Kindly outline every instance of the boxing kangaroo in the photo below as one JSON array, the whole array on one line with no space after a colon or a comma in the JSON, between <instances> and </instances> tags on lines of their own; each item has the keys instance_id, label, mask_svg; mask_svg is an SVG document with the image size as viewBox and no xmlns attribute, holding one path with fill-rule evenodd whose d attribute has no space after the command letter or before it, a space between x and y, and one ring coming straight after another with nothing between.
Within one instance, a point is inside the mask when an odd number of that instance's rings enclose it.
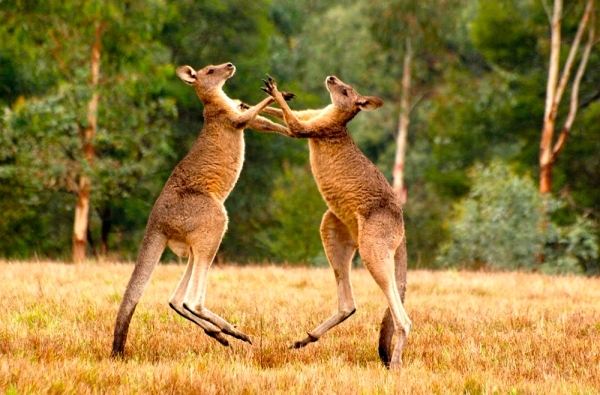
<instances>
[{"instance_id":1,"label":"boxing kangaroo","mask_svg":"<svg viewBox=\"0 0 600 395\"><path fill-rule=\"evenodd\" d=\"M368 111L379 108L383 103L380 98L369 96L361 96L357 91L334 76L326 77L326 87L330 93L332 104L320 110L291 111L270 75L264 90L274 98L282 109L266 108L263 112L284 120L288 126L290 135L297 138L308 138L311 168L318 187L328 207L321 222L320 232L325 252L337 280L338 312L310 332L307 337L294 343L291 347L299 348L316 341L328 330L344 321L354 313L356 308L350 277L351 263L357 248L365 265L385 295L389 306L382 320L379 343L379 354L384 364L389 367L401 367L402 354L411 326L411 322L403 306L406 284L406 271L407 263L405 234L400 200L382 174L357 147L347 130L347 125L361 110ZM395 332L397 340L392 354L392 340Z\"/></svg>"},{"instance_id":2,"label":"boxing kangaroo","mask_svg":"<svg viewBox=\"0 0 600 395\"><path fill-rule=\"evenodd\" d=\"M269 96L253 107L241 108L238 102L229 98L222 90L223 85L236 72L233 64L228 63L215 66L209 66L197 71L189 66L179 67L176 72L180 79L193 87L204 106L204 127L190 151L174 169L152 209L134 269L125 291L117 316L112 351L113 356L123 356L129 326L134 311L149 281L153 271L167 245L179 256L189 258L184 274L168 303L178 314L198 325L209 335L225 346L229 344L226 334L250 343L251 339L222 318L205 308L205 293L208 271L227 227L228 221L224 203L239 177L244 159L244 128L249 127L255 130L287 134L287 128L259 116L259 112L275 100ZM286 98L292 98L293 94L286 94Z\"/></svg>"}]
</instances>

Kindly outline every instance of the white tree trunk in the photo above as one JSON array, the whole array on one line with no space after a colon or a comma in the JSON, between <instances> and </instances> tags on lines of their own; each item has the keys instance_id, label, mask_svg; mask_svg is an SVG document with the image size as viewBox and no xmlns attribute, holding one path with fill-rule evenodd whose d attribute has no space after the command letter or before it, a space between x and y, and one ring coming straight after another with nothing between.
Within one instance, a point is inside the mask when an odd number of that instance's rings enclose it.
<instances>
[{"instance_id":1,"label":"white tree trunk","mask_svg":"<svg viewBox=\"0 0 600 395\"><path fill-rule=\"evenodd\" d=\"M571 90L571 99L569 113L556 143L554 143L554 133L556 125L557 110L570 77L576 55L579 49L580 43L589 21L593 16L594 0L587 0L585 10L580 20L577 32L572 44L559 82L561 31L561 22L563 15L562 0L555 0L551 20L551 47L544 119L540 144L540 154L539 158L540 170L540 194L546 194L552 190L552 168L557 156L562 149L574 121L578 105L578 98L580 82L585 72L591 49L594 43L595 35L595 24L591 23L588 31L589 37L582 56Z\"/></svg>"},{"instance_id":2,"label":"white tree trunk","mask_svg":"<svg viewBox=\"0 0 600 395\"><path fill-rule=\"evenodd\" d=\"M408 131L410 120L409 116L410 110L411 67L412 57L412 50L410 40L407 38L403 67L402 87L401 106L399 118L398 134L396 140L396 146L395 161L393 171L393 189L396 193L401 198L402 204L406 204L407 194L404 179L404 171L406 151Z\"/></svg>"},{"instance_id":3,"label":"white tree trunk","mask_svg":"<svg viewBox=\"0 0 600 395\"><path fill-rule=\"evenodd\" d=\"M91 181L83 169L79 176L78 193L78 198L75 211L73 233L73 246L72 257L74 263L80 263L84 261L86 256L87 236L89 221L91 186ZM94 92L88 104L87 116L88 120L88 124L84 131L80 131L82 143L83 156L88 165L92 167L95 154L93 143L97 128L97 115L99 100L99 94ZM91 73L90 86L93 90L98 86L100 67L101 40L102 26L98 21L95 26L95 30L94 41L91 48L90 69Z\"/></svg>"}]
</instances>

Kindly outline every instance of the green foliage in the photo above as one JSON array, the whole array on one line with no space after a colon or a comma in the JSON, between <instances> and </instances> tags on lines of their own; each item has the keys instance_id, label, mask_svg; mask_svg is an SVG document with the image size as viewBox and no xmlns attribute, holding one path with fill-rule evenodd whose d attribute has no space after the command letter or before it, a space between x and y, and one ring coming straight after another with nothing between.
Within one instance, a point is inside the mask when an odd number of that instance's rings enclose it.
<instances>
[{"instance_id":1,"label":"green foliage","mask_svg":"<svg viewBox=\"0 0 600 395\"><path fill-rule=\"evenodd\" d=\"M588 219L577 217L575 223L571 225L561 227L551 224L547 230L545 254L546 258L541 268L543 272L554 274L574 273L585 272L589 274L597 274L600 270L598 239L596 236L593 222Z\"/></svg>"},{"instance_id":2,"label":"green foliage","mask_svg":"<svg viewBox=\"0 0 600 395\"><path fill-rule=\"evenodd\" d=\"M168 51L154 40L163 22L166 8L163 2L130 2L125 6L118 2L78 2L60 3L44 1L32 4L17 1L12 8L1 7L0 12L6 21L0 32L0 37L8 37L0 51L11 59L9 76L20 84L5 91L4 99L13 108L5 108L2 124L3 133L0 154L0 177L13 193L1 196L0 206L19 205L21 215L3 216L0 226L21 240L4 248L7 256L64 255L69 247L74 198L61 193L78 191L78 179L85 174L92 180L92 208L100 217L91 217L91 223L100 225L109 232L112 225L118 226L121 217L109 218L107 213L118 211L123 199L133 194L146 198L168 175L169 170L161 176L167 162L173 155L170 143L171 125L177 114L174 101L165 94L166 80L173 77L174 69L168 63ZM94 158L90 164L84 157L82 136L88 124L88 104L93 93L99 93L98 128L93 142ZM93 89L89 85L90 51L96 26L102 27L99 86ZM31 218L38 218L34 226L28 226ZM143 227L143 215L135 225Z\"/></svg>"},{"instance_id":3,"label":"green foliage","mask_svg":"<svg viewBox=\"0 0 600 395\"><path fill-rule=\"evenodd\" d=\"M310 262L315 263L323 260L323 252L320 239L319 229L322 215L328 209L321 197L308 166L300 167L294 167L286 165L282 174L275 182L275 187L271 196L271 211L278 224L274 228L259 233L258 240L264 244L273 255L275 260L288 262L294 264Z\"/></svg>"},{"instance_id":4,"label":"green foliage","mask_svg":"<svg viewBox=\"0 0 600 395\"><path fill-rule=\"evenodd\" d=\"M552 222L550 214L558 209L563 203L550 197L541 197L531 179L519 176L505 164L494 162L488 167L476 166L472 173L473 185L468 196L454 207L454 217L449 224L450 240L442 246L438 262L445 266L476 267L505 270L517 269L528 270L540 269L548 273L580 272L593 265L597 265L598 253L598 242L593 232L591 221L579 219L571 226L561 227ZM539 267L540 257L544 257L544 263Z\"/></svg>"},{"instance_id":5,"label":"green foliage","mask_svg":"<svg viewBox=\"0 0 600 395\"><path fill-rule=\"evenodd\" d=\"M145 83L130 81L117 86L106 87L105 96L110 104L101 109L98 134L95 143L96 155L92 167L83 158L80 135L86 121L81 111L89 97L89 89L64 84L56 93L41 98L20 101L13 111L6 108L3 120L3 153L0 163L0 177L6 180L13 190L11 202L24 206L24 213L34 212L47 205L38 202L47 198L46 192L76 192L79 174L87 174L93 180L92 205L98 208L114 205L118 206L120 200L135 194L141 196L147 195L147 189L156 190L156 173L163 171L165 159L172 155L169 144L170 130L169 124L176 115L173 102L167 99L153 100L145 90ZM54 218L69 217L71 209L65 205L53 208ZM38 235L33 229L29 232L20 232L21 239L30 241ZM4 218L7 222L17 226L30 216L24 214L23 218ZM30 252L49 254L55 247ZM13 199L22 194L20 203ZM68 234L70 227L63 227ZM56 239L69 239L62 236Z\"/></svg>"},{"instance_id":6,"label":"green foliage","mask_svg":"<svg viewBox=\"0 0 600 395\"><path fill-rule=\"evenodd\" d=\"M529 9L533 7L529 1L514 0L497 2L493 1L479 0L479 13L471 26L471 36L474 46L481 51L482 55L490 62L508 70L522 70L524 65L528 69L535 63L541 63L541 55L532 50L537 45L536 28L530 14Z\"/></svg>"},{"instance_id":7,"label":"green foliage","mask_svg":"<svg viewBox=\"0 0 600 395\"><path fill-rule=\"evenodd\" d=\"M452 266L483 267L494 269L535 269L537 260L542 251L543 239L542 227L548 216L542 209L541 198L532 181L525 177L519 177L505 165L497 162L488 167L476 166L472 174L473 184L469 195L454 207L455 214L448 226L451 239L442 246L439 261L444 265Z\"/></svg>"}]
</instances>

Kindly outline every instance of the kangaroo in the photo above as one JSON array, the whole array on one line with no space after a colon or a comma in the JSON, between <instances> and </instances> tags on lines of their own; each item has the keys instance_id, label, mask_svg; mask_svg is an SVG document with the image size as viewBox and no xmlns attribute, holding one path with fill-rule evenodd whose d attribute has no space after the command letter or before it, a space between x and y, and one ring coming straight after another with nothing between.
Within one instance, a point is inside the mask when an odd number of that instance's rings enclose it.
<instances>
[{"instance_id":1,"label":"kangaroo","mask_svg":"<svg viewBox=\"0 0 600 395\"><path fill-rule=\"evenodd\" d=\"M383 101L377 97L360 95L357 91L334 76L327 77L325 83L331 97L332 104L319 110L292 111L277 88L275 80L269 76L264 90L274 98L282 109L266 108L263 112L284 120L288 126L290 136L298 138L308 138L311 168L319 189L328 207L322 219L320 232L325 252L337 280L338 311L309 333L307 337L292 344L290 348L299 348L316 341L327 331L350 317L356 310L350 275L352 258L358 248L365 265L385 295L389 306L382 320L379 343L379 355L386 367L401 367L402 355L412 324L403 306L406 287L406 272L407 266L406 243L401 202L383 175L376 167L358 148L348 132L347 125L361 110L370 111L383 106ZM393 333L397 334L397 342L391 354Z\"/></svg>"},{"instance_id":2,"label":"kangaroo","mask_svg":"<svg viewBox=\"0 0 600 395\"><path fill-rule=\"evenodd\" d=\"M175 70L180 79L193 87L204 106L204 125L199 136L189 152L174 169L154 205L150 215L135 267L127 286L117 315L112 350L112 356L122 356L132 315L164 250L168 246L179 256L189 258L184 274L169 301L169 305L180 315L201 327L205 333L225 346L230 345L224 333L251 344L250 338L204 306L208 271L226 230L228 222L224 202L238 180L244 160L244 141L243 132L246 127L261 131L287 134L287 128L257 115L275 99L269 96L253 107L240 108L239 101L232 100L222 90L224 83L234 75L236 68L231 62L216 66L207 66L197 71L189 66L182 66ZM285 93L289 100L294 95Z\"/></svg>"}]
</instances>

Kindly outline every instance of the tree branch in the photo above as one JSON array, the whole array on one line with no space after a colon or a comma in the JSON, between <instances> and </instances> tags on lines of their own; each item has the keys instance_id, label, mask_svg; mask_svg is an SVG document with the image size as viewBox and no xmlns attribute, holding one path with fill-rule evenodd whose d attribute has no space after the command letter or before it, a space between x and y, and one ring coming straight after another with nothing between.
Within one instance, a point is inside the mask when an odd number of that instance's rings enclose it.
<instances>
[{"instance_id":1,"label":"tree branch","mask_svg":"<svg viewBox=\"0 0 600 395\"><path fill-rule=\"evenodd\" d=\"M543 0L541 1L545 11L546 11L548 18L548 19L551 23L552 19L552 16L550 8L548 4L547 0Z\"/></svg>"},{"instance_id":2,"label":"tree branch","mask_svg":"<svg viewBox=\"0 0 600 395\"><path fill-rule=\"evenodd\" d=\"M576 74L573 83L571 90L571 99L569 111L566 121L552 152L552 161L556 160L557 155L562 149L574 122L578 107L578 101L580 84L589 60L589 56L595 40L595 26L593 18L588 33L588 39ZM588 0L588 4L593 4L593 0ZM589 12L593 11L593 7L590 7Z\"/></svg>"},{"instance_id":3,"label":"tree branch","mask_svg":"<svg viewBox=\"0 0 600 395\"><path fill-rule=\"evenodd\" d=\"M586 7L579 24L577 32L573 40L566 63L565 63L558 87L554 99L554 106L557 107L560 102L569 79L572 68L580 43L593 9L593 0L587 0Z\"/></svg>"}]
</instances>

